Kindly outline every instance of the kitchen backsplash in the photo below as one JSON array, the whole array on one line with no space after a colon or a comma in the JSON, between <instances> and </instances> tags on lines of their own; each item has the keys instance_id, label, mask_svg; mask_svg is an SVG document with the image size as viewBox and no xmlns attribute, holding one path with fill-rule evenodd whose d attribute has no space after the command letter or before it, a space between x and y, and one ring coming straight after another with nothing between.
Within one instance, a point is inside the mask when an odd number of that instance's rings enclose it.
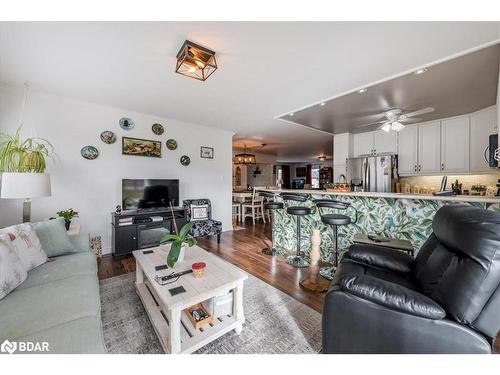
<instances>
[{"instance_id":1,"label":"kitchen backsplash","mask_svg":"<svg viewBox=\"0 0 500 375\"><path fill-rule=\"evenodd\" d=\"M462 189L470 189L472 185L481 184L487 187L495 187L500 176L499 172L494 174L470 175L455 175L457 176L448 175L446 190L451 190L451 184L455 182L458 178L459 183L462 183ZM399 179L402 185L406 183L412 187L417 186L421 188L425 188L439 190L442 178L442 176L415 176L411 177L403 177Z\"/></svg>"}]
</instances>

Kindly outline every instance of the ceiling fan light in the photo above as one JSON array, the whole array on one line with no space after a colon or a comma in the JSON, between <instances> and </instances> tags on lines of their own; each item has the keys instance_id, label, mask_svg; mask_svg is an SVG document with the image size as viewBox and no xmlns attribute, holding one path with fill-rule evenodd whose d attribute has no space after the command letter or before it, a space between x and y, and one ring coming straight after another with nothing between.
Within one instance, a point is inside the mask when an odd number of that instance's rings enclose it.
<instances>
[{"instance_id":1,"label":"ceiling fan light","mask_svg":"<svg viewBox=\"0 0 500 375\"><path fill-rule=\"evenodd\" d=\"M384 132L389 132L391 129L391 124L390 122L386 122L381 128L381 130L386 131Z\"/></svg>"},{"instance_id":2,"label":"ceiling fan light","mask_svg":"<svg viewBox=\"0 0 500 375\"><path fill-rule=\"evenodd\" d=\"M394 121L391 126L392 130L396 131L396 132L400 131L406 127L401 123L398 121Z\"/></svg>"}]
</instances>

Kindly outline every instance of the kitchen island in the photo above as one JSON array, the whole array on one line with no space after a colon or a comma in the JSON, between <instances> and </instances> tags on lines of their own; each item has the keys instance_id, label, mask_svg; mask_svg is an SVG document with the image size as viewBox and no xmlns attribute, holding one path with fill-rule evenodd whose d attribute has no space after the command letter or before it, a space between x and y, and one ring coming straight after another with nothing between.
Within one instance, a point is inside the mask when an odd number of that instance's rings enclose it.
<instances>
[{"instance_id":1,"label":"kitchen island","mask_svg":"<svg viewBox=\"0 0 500 375\"><path fill-rule=\"evenodd\" d=\"M314 206L312 199L329 199L349 202L358 212L357 222L349 225L339 226L339 255L347 250L355 234L373 234L382 236L409 240L416 252L432 232L432 220L437 210L444 205L453 204L468 204L500 212L500 197L470 196L441 196L395 193L361 192L342 192L313 190L261 189L278 193L296 193L306 195L309 199L302 204L309 207ZM311 245L310 241L311 233L314 228L320 229L321 235L321 258L327 262L330 258L330 254L334 240L332 228L323 224L317 212L314 209L312 214L301 218L301 250L307 255L310 251ZM285 210L276 210L273 226L277 250L283 256L286 252L293 253L296 245L296 223L293 217L287 214ZM352 214L352 210L348 210L347 215Z\"/></svg>"}]
</instances>

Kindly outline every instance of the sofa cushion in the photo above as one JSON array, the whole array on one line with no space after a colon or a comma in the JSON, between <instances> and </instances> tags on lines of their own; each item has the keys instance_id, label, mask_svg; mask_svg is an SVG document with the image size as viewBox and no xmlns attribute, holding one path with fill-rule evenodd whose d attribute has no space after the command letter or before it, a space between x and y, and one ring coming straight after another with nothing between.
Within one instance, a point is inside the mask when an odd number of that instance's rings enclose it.
<instances>
[{"instance_id":1,"label":"sofa cushion","mask_svg":"<svg viewBox=\"0 0 500 375\"><path fill-rule=\"evenodd\" d=\"M25 267L16 253L13 247L9 234L5 233L0 235L0 300L4 298L24 281L27 277L27 272Z\"/></svg>"},{"instance_id":2,"label":"sofa cushion","mask_svg":"<svg viewBox=\"0 0 500 375\"><path fill-rule=\"evenodd\" d=\"M56 219L34 223L32 224L39 238L43 248L48 257L52 257L59 256L64 254L76 252L76 250L69 237L66 230L63 218L58 218Z\"/></svg>"},{"instance_id":3,"label":"sofa cushion","mask_svg":"<svg viewBox=\"0 0 500 375\"><path fill-rule=\"evenodd\" d=\"M99 317L86 317L64 323L17 338L18 341L45 342L49 343L49 350L48 354L52 353L65 354L101 354L106 352L101 326L101 321Z\"/></svg>"},{"instance_id":4,"label":"sofa cushion","mask_svg":"<svg viewBox=\"0 0 500 375\"><path fill-rule=\"evenodd\" d=\"M78 234L80 235L75 235L69 236L69 238L74 247L76 253L77 252L89 252L90 250L90 239L88 234Z\"/></svg>"},{"instance_id":5,"label":"sofa cushion","mask_svg":"<svg viewBox=\"0 0 500 375\"><path fill-rule=\"evenodd\" d=\"M81 318L88 317L100 317L100 302L98 281L95 275L81 275L23 289L17 290L9 295L0 302L0 342L6 339L15 339Z\"/></svg>"},{"instance_id":6,"label":"sofa cushion","mask_svg":"<svg viewBox=\"0 0 500 375\"><path fill-rule=\"evenodd\" d=\"M25 267L26 271L29 271L40 265L45 263L47 260L47 256L42 247L39 239L31 223L24 223L21 224L2 229L2 232L12 235L11 237L13 246L22 263Z\"/></svg>"},{"instance_id":7,"label":"sofa cushion","mask_svg":"<svg viewBox=\"0 0 500 375\"><path fill-rule=\"evenodd\" d=\"M76 253L57 257L43 265L34 269L28 273L28 278L17 289L24 289L33 287L72 277L85 275L96 276L97 272L97 267L95 257L92 253L88 252L84 253Z\"/></svg>"}]
</instances>

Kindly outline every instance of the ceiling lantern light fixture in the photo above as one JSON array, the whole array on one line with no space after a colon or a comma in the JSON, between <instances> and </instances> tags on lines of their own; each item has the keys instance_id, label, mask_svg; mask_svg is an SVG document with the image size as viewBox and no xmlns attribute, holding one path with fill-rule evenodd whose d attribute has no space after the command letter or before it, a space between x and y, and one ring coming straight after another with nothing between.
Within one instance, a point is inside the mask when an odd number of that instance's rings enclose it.
<instances>
[{"instance_id":1,"label":"ceiling lantern light fixture","mask_svg":"<svg viewBox=\"0 0 500 375\"><path fill-rule=\"evenodd\" d=\"M256 164L256 158L254 154L251 154L247 153L246 144L244 147L244 152L239 154L234 155L234 164L241 164L243 165Z\"/></svg>"},{"instance_id":2,"label":"ceiling lantern light fixture","mask_svg":"<svg viewBox=\"0 0 500 375\"><path fill-rule=\"evenodd\" d=\"M322 155L323 156L319 156L318 159L320 161L324 161L328 158L326 156Z\"/></svg>"},{"instance_id":3,"label":"ceiling lantern light fixture","mask_svg":"<svg viewBox=\"0 0 500 375\"><path fill-rule=\"evenodd\" d=\"M217 68L217 64L215 56L215 52L190 41L186 40L177 54L177 60L175 72L198 80L205 81Z\"/></svg>"}]
</instances>

